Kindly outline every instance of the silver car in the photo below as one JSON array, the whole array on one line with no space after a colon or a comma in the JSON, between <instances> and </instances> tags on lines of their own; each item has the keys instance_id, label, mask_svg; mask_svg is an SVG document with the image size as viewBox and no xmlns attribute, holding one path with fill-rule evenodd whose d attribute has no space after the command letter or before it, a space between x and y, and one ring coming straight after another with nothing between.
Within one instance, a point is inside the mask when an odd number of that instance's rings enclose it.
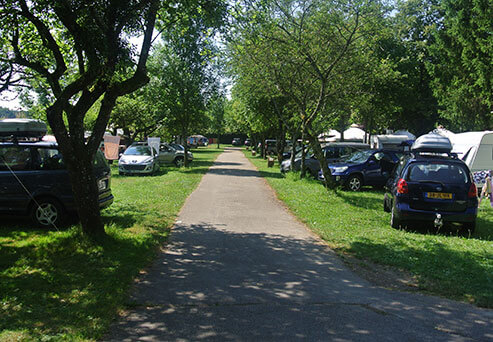
<instances>
[{"instance_id":1,"label":"silver car","mask_svg":"<svg viewBox=\"0 0 493 342\"><path fill-rule=\"evenodd\" d=\"M128 147L120 158L118 163L120 175L131 174L153 174L159 171L160 165L159 167L158 155L157 151L149 146L145 145L133 145Z\"/></svg>"},{"instance_id":2,"label":"silver car","mask_svg":"<svg viewBox=\"0 0 493 342\"><path fill-rule=\"evenodd\" d=\"M184 166L184 155L185 151L184 147L178 144L160 143L160 149L158 159L160 165L167 164L173 164L179 167ZM193 160L193 154L188 150L188 160L191 161Z\"/></svg>"}]
</instances>

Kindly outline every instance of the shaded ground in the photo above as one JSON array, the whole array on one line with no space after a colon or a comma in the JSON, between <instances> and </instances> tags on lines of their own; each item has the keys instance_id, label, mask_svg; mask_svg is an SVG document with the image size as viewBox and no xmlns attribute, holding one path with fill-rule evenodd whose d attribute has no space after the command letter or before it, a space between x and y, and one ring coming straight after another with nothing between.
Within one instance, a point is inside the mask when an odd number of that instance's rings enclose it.
<instances>
[{"instance_id":1,"label":"shaded ground","mask_svg":"<svg viewBox=\"0 0 493 342\"><path fill-rule=\"evenodd\" d=\"M412 287L411 279L390 269L381 269L375 273L375 266L348 259L350 264L373 283L368 282L348 269L339 258L290 214L277 200L270 189L240 151L229 149L222 155L184 206L167 246L156 262L137 283L131 297L128 311L116 322L105 340L120 341L270 340L409 341L454 341L491 340L493 336L493 313L466 304L418 294L388 290L371 283L387 286L398 278L403 287Z\"/></svg>"}]
</instances>

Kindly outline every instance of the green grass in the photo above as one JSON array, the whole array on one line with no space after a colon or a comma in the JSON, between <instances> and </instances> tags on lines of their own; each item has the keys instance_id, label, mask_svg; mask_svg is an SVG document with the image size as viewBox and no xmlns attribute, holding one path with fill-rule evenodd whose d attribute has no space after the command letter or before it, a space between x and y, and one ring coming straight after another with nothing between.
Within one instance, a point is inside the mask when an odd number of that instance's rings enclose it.
<instances>
[{"instance_id":1,"label":"green grass","mask_svg":"<svg viewBox=\"0 0 493 342\"><path fill-rule=\"evenodd\" d=\"M383 191L369 188L356 193L339 190L335 192L325 190L321 184L314 180L299 180L299 173L291 173L284 176L280 174L278 167L267 168L267 162L258 157L252 157L250 153L246 154L269 183L294 214L327 242L333 249L342 254L348 253L359 258L409 271L418 279L419 288L426 292L454 299L466 301L485 307L493 308L493 211L487 199L482 204L479 212L476 232L470 237L460 237L451 230L431 233L427 227L414 227L414 231L394 229L390 227L390 214L383 211Z\"/></svg>"},{"instance_id":2,"label":"green grass","mask_svg":"<svg viewBox=\"0 0 493 342\"><path fill-rule=\"evenodd\" d=\"M0 226L0 341L60 341L83 341L100 339L117 312L125 308L127 294L132 281L155 257L158 245L166 240L169 230L185 200L196 187L200 180L220 151L212 147L193 150L195 159L191 168L163 167L157 177L142 176L122 177L118 175L116 165L112 167L112 190L115 197L114 204L102 212L108 238L99 245L94 244L84 237L79 226L75 225L60 231L35 229L29 221L14 219L6 221L2 218Z\"/></svg>"}]
</instances>

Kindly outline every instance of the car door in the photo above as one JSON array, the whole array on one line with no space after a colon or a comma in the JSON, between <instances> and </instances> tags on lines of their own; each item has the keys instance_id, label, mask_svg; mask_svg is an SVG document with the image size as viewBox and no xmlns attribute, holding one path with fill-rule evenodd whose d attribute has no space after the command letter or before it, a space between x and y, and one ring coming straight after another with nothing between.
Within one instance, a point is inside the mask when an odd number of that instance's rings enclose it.
<instances>
[{"instance_id":1,"label":"car door","mask_svg":"<svg viewBox=\"0 0 493 342\"><path fill-rule=\"evenodd\" d=\"M380 151L372 154L362 166L362 171L366 185L374 185L379 183L381 179L381 170L379 161L383 157L384 153Z\"/></svg>"},{"instance_id":2,"label":"car door","mask_svg":"<svg viewBox=\"0 0 493 342\"><path fill-rule=\"evenodd\" d=\"M171 146L163 144L160 147L160 152L158 158L160 164L165 164L172 163L173 161L174 154L174 150Z\"/></svg>"}]
</instances>

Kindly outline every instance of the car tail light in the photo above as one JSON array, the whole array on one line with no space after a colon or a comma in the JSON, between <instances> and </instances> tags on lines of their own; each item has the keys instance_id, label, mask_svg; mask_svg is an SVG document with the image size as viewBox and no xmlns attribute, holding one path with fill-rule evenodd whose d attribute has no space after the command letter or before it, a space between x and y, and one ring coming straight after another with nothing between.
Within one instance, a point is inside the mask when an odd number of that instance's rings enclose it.
<instances>
[{"instance_id":1,"label":"car tail light","mask_svg":"<svg viewBox=\"0 0 493 342\"><path fill-rule=\"evenodd\" d=\"M407 182L402 178L398 180L397 187L397 192L400 194L407 194L409 191Z\"/></svg>"},{"instance_id":2,"label":"car tail light","mask_svg":"<svg viewBox=\"0 0 493 342\"><path fill-rule=\"evenodd\" d=\"M468 198L473 198L477 197L477 188L474 182L473 182L470 187L469 190L468 194Z\"/></svg>"}]
</instances>

